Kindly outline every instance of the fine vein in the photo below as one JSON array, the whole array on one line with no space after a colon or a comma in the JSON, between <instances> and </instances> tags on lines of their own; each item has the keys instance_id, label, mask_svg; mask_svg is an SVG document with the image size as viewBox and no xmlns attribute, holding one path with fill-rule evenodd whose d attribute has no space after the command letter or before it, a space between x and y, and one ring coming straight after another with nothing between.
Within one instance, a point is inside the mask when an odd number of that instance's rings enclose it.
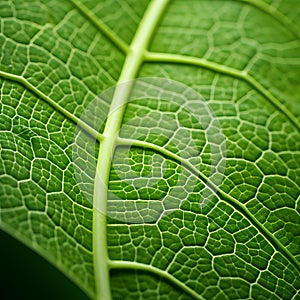
<instances>
[{"instance_id":1,"label":"fine vein","mask_svg":"<svg viewBox=\"0 0 300 300\"><path fill-rule=\"evenodd\" d=\"M120 84L129 81L135 78L139 71L140 67L144 60L144 55L148 47L150 41L167 5L170 0L153 0L149 5L139 26L128 51L120 77L118 81L111 104L103 135L103 139L100 145L95 180L93 205L94 203L93 216L93 243L94 265L96 296L97 300L111 300L110 283L109 268L108 264L109 260L107 246L106 210L107 206L107 190L112 159L116 144L116 140L121 126L131 88L130 83L124 85Z\"/></svg>"},{"instance_id":2,"label":"fine vein","mask_svg":"<svg viewBox=\"0 0 300 300\"><path fill-rule=\"evenodd\" d=\"M300 124L297 118L268 90L264 87L255 79L245 71L241 71L233 68L209 61L205 59L196 57L178 54L165 53L147 52L145 59L147 61L152 62L173 63L191 65L202 67L219 73L229 75L236 78L243 80L249 84L257 91L262 95L277 109L288 118L293 125L300 131Z\"/></svg>"}]
</instances>

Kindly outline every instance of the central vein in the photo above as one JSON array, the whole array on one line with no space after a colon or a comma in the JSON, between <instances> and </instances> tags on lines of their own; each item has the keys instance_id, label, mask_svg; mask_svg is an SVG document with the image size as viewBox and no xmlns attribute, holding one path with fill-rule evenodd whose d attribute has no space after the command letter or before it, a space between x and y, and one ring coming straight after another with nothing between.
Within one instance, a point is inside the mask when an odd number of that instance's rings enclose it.
<instances>
[{"instance_id":1,"label":"central vein","mask_svg":"<svg viewBox=\"0 0 300 300\"><path fill-rule=\"evenodd\" d=\"M135 79L144 60L144 56L154 32L161 18L169 0L152 0L147 9L129 48L119 80L115 90L105 128L103 134L103 139L100 144L96 173L94 190L93 209L93 245L94 265L96 296L97 300L111 300L109 265L109 259L107 247L107 232L106 223L107 195L110 172L113 154L115 150L116 142L122 122L132 85L121 83Z\"/></svg>"}]
</instances>

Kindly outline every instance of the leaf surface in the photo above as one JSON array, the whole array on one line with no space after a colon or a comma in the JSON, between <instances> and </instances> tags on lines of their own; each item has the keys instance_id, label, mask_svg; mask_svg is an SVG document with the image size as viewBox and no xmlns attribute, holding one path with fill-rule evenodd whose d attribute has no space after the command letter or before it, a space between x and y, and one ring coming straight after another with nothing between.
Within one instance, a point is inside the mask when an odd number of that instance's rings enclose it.
<instances>
[{"instance_id":1,"label":"leaf surface","mask_svg":"<svg viewBox=\"0 0 300 300\"><path fill-rule=\"evenodd\" d=\"M276 1L208 1L204 0L100 1L15 0L2 2L0 9L0 79L1 85L0 162L1 228L24 242L50 261L81 287L93 299L114 299L298 299L300 287L300 220L299 216L300 182L300 16L298 0ZM122 106L115 106L117 93L100 101L91 119L82 121L82 115L99 94L118 83L137 78L165 77L182 84L175 93L184 95L181 102L175 103L166 99L143 98L129 102L124 96ZM134 217L141 220L134 223L122 220L116 215L103 216L98 209L114 209L117 198L126 208L141 202L141 208ZM89 186L86 192L78 180L74 163L74 148L83 153L80 177ZM77 130L77 124L92 134L99 129L98 142L91 136L82 142ZM202 96L205 106L199 105L185 94L189 87ZM96 164L102 181L108 185L109 193L92 175ZM161 202L165 211L154 220L143 221L152 216ZM205 115L206 104L213 113L213 122ZM145 78L145 92L155 89ZM115 151L112 163L108 151ZM216 158L220 150L225 155Z\"/></svg>"}]
</instances>

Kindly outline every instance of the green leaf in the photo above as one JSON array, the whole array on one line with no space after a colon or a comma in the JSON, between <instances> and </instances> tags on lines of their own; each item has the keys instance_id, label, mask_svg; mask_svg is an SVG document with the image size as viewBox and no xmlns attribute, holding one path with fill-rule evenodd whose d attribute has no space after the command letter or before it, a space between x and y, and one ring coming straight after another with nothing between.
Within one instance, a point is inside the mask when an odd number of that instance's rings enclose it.
<instances>
[{"instance_id":1,"label":"green leaf","mask_svg":"<svg viewBox=\"0 0 300 300\"><path fill-rule=\"evenodd\" d=\"M300 12L298 0L275 1L269 0L222 1L192 0L112 1L4 0L0 7L0 83L0 131L0 220L1 228L26 244L55 265L94 299L299 299L300 281L300 56Z\"/></svg>"}]
</instances>

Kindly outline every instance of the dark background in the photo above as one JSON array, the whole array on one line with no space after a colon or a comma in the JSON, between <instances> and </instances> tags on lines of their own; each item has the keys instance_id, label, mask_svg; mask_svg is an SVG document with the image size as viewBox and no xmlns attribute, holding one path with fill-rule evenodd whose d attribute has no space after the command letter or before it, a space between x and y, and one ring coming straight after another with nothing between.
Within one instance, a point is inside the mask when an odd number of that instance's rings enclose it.
<instances>
[{"instance_id":1,"label":"dark background","mask_svg":"<svg viewBox=\"0 0 300 300\"><path fill-rule=\"evenodd\" d=\"M1 279L0 280L0 296L1 300L73 300L91 300L82 291L59 271L44 259L33 251L1 230L0 231L0 239L1 243L0 260Z\"/></svg>"}]
</instances>

